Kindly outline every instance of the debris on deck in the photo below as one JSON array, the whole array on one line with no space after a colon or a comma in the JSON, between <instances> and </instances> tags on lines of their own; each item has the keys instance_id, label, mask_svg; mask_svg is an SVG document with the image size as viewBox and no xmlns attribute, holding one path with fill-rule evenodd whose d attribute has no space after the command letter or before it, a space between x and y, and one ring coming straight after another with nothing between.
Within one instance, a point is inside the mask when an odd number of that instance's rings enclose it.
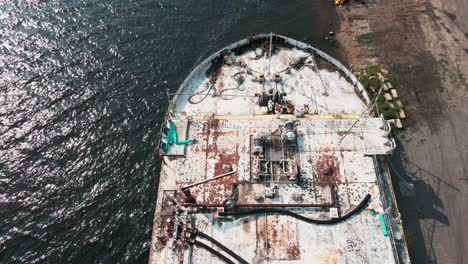
<instances>
[{"instance_id":1,"label":"debris on deck","mask_svg":"<svg viewBox=\"0 0 468 264\"><path fill-rule=\"evenodd\" d=\"M391 154L395 146L388 122L374 115L370 100L356 77L338 62L315 48L278 35L259 35L230 46L216 53L198 66L182 85L175 97L166 121L166 137L160 150L163 157L149 263L372 263L377 259L383 263L401 263L396 243L403 243L395 240L394 232L399 232L387 206L377 157ZM176 134L171 141L167 141L167 132Z\"/></svg>"}]
</instances>

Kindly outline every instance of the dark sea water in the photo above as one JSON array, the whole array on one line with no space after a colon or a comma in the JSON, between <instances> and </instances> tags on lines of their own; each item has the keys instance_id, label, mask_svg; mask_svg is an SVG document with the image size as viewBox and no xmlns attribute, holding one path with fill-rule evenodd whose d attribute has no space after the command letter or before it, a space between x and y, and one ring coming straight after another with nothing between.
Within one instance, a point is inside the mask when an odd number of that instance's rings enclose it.
<instances>
[{"instance_id":1,"label":"dark sea water","mask_svg":"<svg viewBox=\"0 0 468 264\"><path fill-rule=\"evenodd\" d=\"M157 134L167 106L166 89L174 92L188 74L201 60L222 47L254 33L272 31L308 42L337 56L338 50L330 47L323 38L327 32L337 28L337 15L330 0L285 1L224 0L139 0L81 0L26 0L20 1L0 0L0 263L143 263L147 261L156 195L159 164L156 148Z\"/></svg>"}]
</instances>

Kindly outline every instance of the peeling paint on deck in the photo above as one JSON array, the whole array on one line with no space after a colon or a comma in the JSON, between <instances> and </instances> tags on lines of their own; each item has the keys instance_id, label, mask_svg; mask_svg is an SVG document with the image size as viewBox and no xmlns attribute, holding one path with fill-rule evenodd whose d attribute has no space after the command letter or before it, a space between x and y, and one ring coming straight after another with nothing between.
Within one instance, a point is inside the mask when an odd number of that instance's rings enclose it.
<instances>
[{"instance_id":1,"label":"peeling paint on deck","mask_svg":"<svg viewBox=\"0 0 468 264\"><path fill-rule=\"evenodd\" d=\"M189 230L194 228L214 238L251 263L370 263L377 259L383 263L395 263L391 238L381 235L379 219L370 214L369 210L384 211L372 155L388 155L393 149L383 129L386 121L362 113L368 107L365 95L356 93L355 77L335 63L322 67L326 56L290 46L276 46L271 61L272 72L281 71L281 88L297 110L305 104L312 106L311 113L299 118L287 113L279 116L263 113L257 102L256 94L278 84L267 71L269 64L264 47L268 40L261 40L258 47L240 54L226 50L223 64L218 61L199 66L183 84L175 100L175 109L171 117L180 124L188 123L185 132L189 138L195 138L195 143L185 146L183 155L165 157L161 170L160 193L170 190L175 196L174 200L158 197L150 263L172 263L191 254L192 263L220 263L219 259L202 249L194 247L189 251L191 235ZM333 217L332 210L343 216L370 194L371 198L363 211L342 222L331 225L310 224L286 215L268 214L221 218L217 211L229 210L225 205L235 191L238 195L236 204L259 205L263 206L275 204L287 205L318 204L322 206L287 209L303 216L315 219L329 220ZM253 152L253 135L257 132L265 136L265 149L269 156L263 157L266 168L272 166L265 179L255 179L251 176L256 172L259 159ZM284 124L289 120L295 121L297 140L293 151L283 145ZM180 191L181 187L220 175L230 171L237 172L191 188L188 196ZM211 94L195 105L188 102L191 95L205 90ZM306 66L283 70L302 57L307 57ZM242 89L230 89L239 86L234 76L240 72L245 75ZM266 72L264 82L258 82L254 74L243 71ZM212 205L217 207L187 208L185 203ZM289 166L299 173L296 180L289 180ZM164 230L173 232L161 239ZM206 88L213 82L213 91ZM167 213L163 213L172 210L174 217ZM204 75L209 68L210 76Z\"/></svg>"}]
</instances>

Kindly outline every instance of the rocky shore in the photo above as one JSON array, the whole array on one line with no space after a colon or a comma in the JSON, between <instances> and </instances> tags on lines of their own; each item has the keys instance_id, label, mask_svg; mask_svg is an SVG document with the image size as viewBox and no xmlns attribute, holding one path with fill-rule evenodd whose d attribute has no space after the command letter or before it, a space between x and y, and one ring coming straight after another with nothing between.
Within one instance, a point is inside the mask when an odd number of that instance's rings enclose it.
<instances>
[{"instance_id":1,"label":"rocky shore","mask_svg":"<svg viewBox=\"0 0 468 264\"><path fill-rule=\"evenodd\" d=\"M374 0L351 1L337 8L341 18L341 29L337 34L337 38L343 49L349 64L355 68L364 69L370 65L384 71L393 84L398 87L399 98L404 106L406 118L403 129L397 132L399 147L391 162L393 181L404 223L406 238L413 263L463 263L468 256L468 229L465 224L468 220L468 213L465 209L468 204L468 141L465 137L468 127L468 16L468 2L461 0L402 0L396 1Z\"/></svg>"}]
</instances>

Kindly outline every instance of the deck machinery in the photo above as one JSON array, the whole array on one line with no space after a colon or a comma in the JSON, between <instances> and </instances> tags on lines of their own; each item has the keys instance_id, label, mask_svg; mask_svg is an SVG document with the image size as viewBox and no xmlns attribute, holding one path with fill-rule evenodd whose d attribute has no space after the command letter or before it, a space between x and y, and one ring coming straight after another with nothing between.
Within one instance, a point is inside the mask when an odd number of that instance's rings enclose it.
<instances>
[{"instance_id":1,"label":"deck machinery","mask_svg":"<svg viewBox=\"0 0 468 264\"><path fill-rule=\"evenodd\" d=\"M307 44L277 34L261 34L239 41L213 54L194 69L173 97L161 134L160 152L162 159L149 263L410 263L387 165L387 158L396 146L391 136L391 126L374 112L373 98L369 98L356 77L340 63L325 53Z\"/></svg>"}]
</instances>

